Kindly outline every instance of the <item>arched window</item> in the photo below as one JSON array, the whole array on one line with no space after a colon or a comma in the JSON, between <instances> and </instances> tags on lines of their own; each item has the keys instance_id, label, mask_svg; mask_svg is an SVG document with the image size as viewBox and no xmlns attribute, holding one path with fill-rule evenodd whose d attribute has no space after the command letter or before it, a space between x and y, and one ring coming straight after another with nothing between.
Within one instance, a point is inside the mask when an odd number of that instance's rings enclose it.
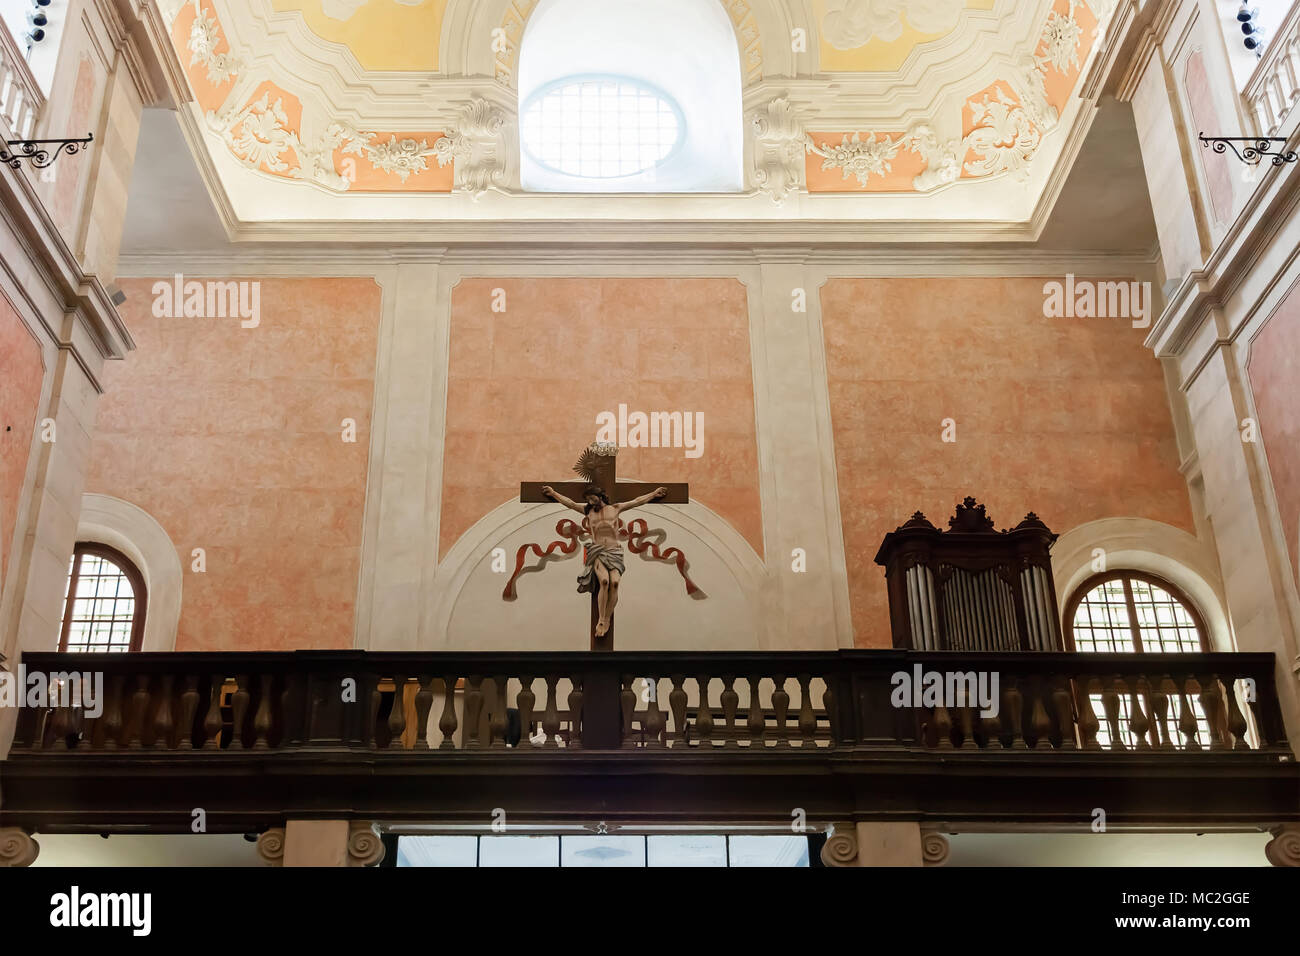
<instances>
[{"instance_id":1,"label":"arched window","mask_svg":"<svg viewBox=\"0 0 1300 956\"><path fill-rule=\"evenodd\" d=\"M742 91L739 48L734 27L719 0L541 0L530 18L521 45L519 63L520 168L524 189L557 192L638 192L737 191L743 187Z\"/></svg>"},{"instance_id":2,"label":"arched window","mask_svg":"<svg viewBox=\"0 0 1300 956\"><path fill-rule=\"evenodd\" d=\"M1084 653L1197 653L1209 650L1206 627L1196 606L1174 585L1153 575L1125 570L1096 575L1084 581L1067 602L1065 617L1068 649ZM1161 734L1180 748L1186 746L1179 729L1181 698L1175 693L1168 693L1169 707ZM1102 693L1089 694L1099 725L1097 741L1106 750L1115 746L1114 734L1106 713ZM1134 748L1138 741L1128 726L1132 710L1130 693L1122 692L1118 695L1119 736L1126 748ZM1203 747L1211 740L1209 724L1197 698L1188 696L1198 727L1198 739ZM1148 700L1143 705L1147 718L1151 718L1150 695L1143 694Z\"/></svg>"},{"instance_id":3,"label":"arched window","mask_svg":"<svg viewBox=\"0 0 1300 956\"><path fill-rule=\"evenodd\" d=\"M1081 652L1199 652L1209 650L1206 638L1207 631L1200 614L1190 600L1174 585L1153 575L1130 571L1117 571L1091 577L1083 582L1067 604L1066 615L1069 649Z\"/></svg>"},{"instance_id":4,"label":"arched window","mask_svg":"<svg viewBox=\"0 0 1300 956\"><path fill-rule=\"evenodd\" d=\"M147 597L143 577L133 563L117 550L97 543L78 543L70 566L59 648L59 652L123 652L140 650L143 637Z\"/></svg>"}]
</instances>

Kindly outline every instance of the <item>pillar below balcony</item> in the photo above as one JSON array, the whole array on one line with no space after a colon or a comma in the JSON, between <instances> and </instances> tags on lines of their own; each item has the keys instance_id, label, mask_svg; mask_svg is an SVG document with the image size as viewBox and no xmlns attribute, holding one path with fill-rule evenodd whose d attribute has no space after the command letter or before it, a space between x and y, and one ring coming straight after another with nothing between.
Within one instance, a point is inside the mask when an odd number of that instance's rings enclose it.
<instances>
[{"instance_id":1,"label":"pillar below balcony","mask_svg":"<svg viewBox=\"0 0 1300 956\"><path fill-rule=\"evenodd\" d=\"M378 829L371 823L343 820L290 820L283 829L277 828L266 831L258 840L258 852L271 866L300 867L354 867L373 866L382 861L385 851Z\"/></svg>"},{"instance_id":2,"label":"pillar below balcony","mask_svg":"<svg viewBox=\"0 0 1300 956\"><path fill-rule=\"evenodd\" d=\"M822 861L828 866L920 866L925 862L922 849L922 837L919 824L914 822L862 822L835 824L821 852Z\"/></svg>"}]
</instances>

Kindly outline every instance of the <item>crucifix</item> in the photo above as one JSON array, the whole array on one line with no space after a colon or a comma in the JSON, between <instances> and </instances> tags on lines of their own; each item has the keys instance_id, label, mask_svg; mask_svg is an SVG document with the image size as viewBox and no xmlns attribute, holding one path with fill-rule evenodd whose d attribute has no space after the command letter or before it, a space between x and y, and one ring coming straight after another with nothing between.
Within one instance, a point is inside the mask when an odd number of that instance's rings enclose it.
<instances>
[{"instance_id":1,"label":"crucifix","mask_svg":"<svg viewBox=\"0 0 1300 956\"><path fill-rule=\"evenodd\" d=\"M520 482L520 501L526 503L557 502L584 514L583 525L592 540L584 543L584 573L579 579L579 591L591 592L591 646L593 650L613 650L613 607L623 569L622 550L618 543L617 526L619 512L651 502L688 504L688 483L660 484L616 481L617 444L597 442L587 447L573 470L585 480L554 482Z\"/></svg>"}]
</instances>

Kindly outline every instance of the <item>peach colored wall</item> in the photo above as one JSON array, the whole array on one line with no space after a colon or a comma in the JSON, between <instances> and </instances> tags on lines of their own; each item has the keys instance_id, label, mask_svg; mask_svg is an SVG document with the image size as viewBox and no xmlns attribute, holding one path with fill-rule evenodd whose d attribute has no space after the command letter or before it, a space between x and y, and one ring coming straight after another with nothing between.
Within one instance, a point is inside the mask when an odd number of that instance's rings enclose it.
<instances>
[{"instance_id":1,"label":"peach colored wall","mask_svg":"<svg viewBox=\"0 0 1300 956\"><path fill-rule=\"evenodd\" d=\"M1295 285L1251 344L1248 370L1259 426L1286 537L1294 568L1300 568L1300 398L1297 394L1297 383L1300 379L1300 285Z\"/></svg>"},{"instance_id":2,"label":"peach colored wall","mask_svg":"<svg viewBox=\"0 0 1300 956\"><path fill-rule=\"evenodd\" d=\"M1205 63L1204 54L1199 50L1189 55L1185 69L1184 82L1190 110L1200 132L1222 129ZM1227 155L1200 148L1200 144L1194 144L1208 182L1212 209L1216 221L1227 224L1232 214L1233 188Z\"/></svg>"},{"instance_id":3,"label":"peach colored wall","mask_svg":"<svg viewBox=\"0 0 1300 956\"><path fill-rule=\"evenodd\" d=\"M8 568L11 550L15 545L15 529L41 396L44 368L40 344L17 314L8 299L0 294L0 588Z\"/></svg>"},{"instance_id":4,"label":"peach colored wall","mask_svg":"<svg viewBox=\"0 0 1300 956\"><path fill-rule=\"evenodd\" d=\"M381 294L370 278L261 279L260 326L242 329L238 319L154 317L152 279L122 280L127 299L121 310L138 347L123 363L107 364L87 491L117 496L141 507L159 521L177 547L185 571L177 650L344 648L353 644ZM356 443L343 442L341 423L346 417L356 420ZM206 573L191 571L193 548L206 550Z\"/></svg>"},{"instance_id":5,"label":"peach colored wall","mask_svg":"<svg viewBox=\"0 0 1300 956\"><path fill-rule=\"evenodd\" d=\"M1045 318L1043 284L1051 278L831 279L821 292L838 479L856 643L860 646L890 645L884 573L872 560L882 537L919 509L941 528L965 494L985 502L998 528L1013 526L1032 509L1057 533L1106 516L1140 516L1193 531L1188 491L1179 471L1173 428L1160 366L1128 319ZM956 443L941 442L942 419L956 420Z\"/></svg>"},{"instance_id":6,"label":"peach colored wall","mask_svg":"<svg viewBox=\"0 0 1300 956\"><path fill-rule=\"evenodd\" d=\"M690 481L692 498L720 513L761 553L762 537L746 289L738 280L719 278L587 278L475 279L462 280L453 293L440 549L442 555L479 518L518 494L520 480L567 480L581 450L596 437L596 414L626 404L629 410L703 412L704 442L702 457L688 460L680 448L623 448L618 456L620 476L657 481ZM492 312L493 289L504 289L506 312Z\"/></svg>"}]
</instances>

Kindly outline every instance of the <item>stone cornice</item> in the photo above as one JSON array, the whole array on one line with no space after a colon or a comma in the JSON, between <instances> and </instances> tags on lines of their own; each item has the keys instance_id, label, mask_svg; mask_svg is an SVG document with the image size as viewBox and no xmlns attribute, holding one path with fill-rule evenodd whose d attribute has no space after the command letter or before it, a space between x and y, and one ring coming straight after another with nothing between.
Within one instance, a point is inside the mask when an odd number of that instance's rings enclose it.
<instances>
[{"instance_id":1,"label":"stone cornice","mask_svg":"<svg viewBox=\"0 0 1300 956\"><path fill-rule=\"evenodd\" d=\"M365 275L401 263L447 264L469 269L514 269L520 272L561 270L580 275L583 267L600 270L623 266L632 274L654 274L655 270L682 268L728 271L774 262L802 264L819 274L844 276L1021 275L1147 275L1154 271L1158 249L1118 253L953 247L921 249L799 246L747 247L691 246L660 248L577 245L541 247L515 244L486 247L411 246L396 248L299 248L243 250L234 247L228 252L167 252L121 256L118 275L149 278L181 272L191 275L261 275L282 274Z\"/></svg>"},{"instance_id":2,"label":"stone cornice","mask_svg":"<svg viewBox=\"0 0 1300 956\"><path fill-rule=\"evenodd\" d=\"M121 358L136 346L129 331L113 305L106 289L95 275L85 273L25 174L0 166L0 212L31 263L54 295L83 322L98 354L91 356L80 354L72 336L67 336L59 321L63 317L40 314L40 319L53 339L71 350L92 380L98 381L97 368L103 360Z\"/></svg>"},{"instance_id":3,"label":"stone cornice","mask_svg":"<svg viewBox=\"0 0 1300 956\"><path fill-rule=\"evenodd\" d=\"M1181 355L1205 321L1228 300L1247 277L1272 238L1300 213L1300 175L1294 165L1275 166L1261 164L1261 180L1202 268L1189 273L1182 281L1148 335L1146 343L1159 357ZM1226 336L1215 335L1216 345L1233 340L1254 313L1248 311L1240 316ZM1295 130L1289 138L1284 149L1300 148L1300 130ZM1300 251L1292 250L1290 261L1294 261ZM1206 356L1200 356L1197 368L1204 364Z\"/></svg>"}]
</instances>

